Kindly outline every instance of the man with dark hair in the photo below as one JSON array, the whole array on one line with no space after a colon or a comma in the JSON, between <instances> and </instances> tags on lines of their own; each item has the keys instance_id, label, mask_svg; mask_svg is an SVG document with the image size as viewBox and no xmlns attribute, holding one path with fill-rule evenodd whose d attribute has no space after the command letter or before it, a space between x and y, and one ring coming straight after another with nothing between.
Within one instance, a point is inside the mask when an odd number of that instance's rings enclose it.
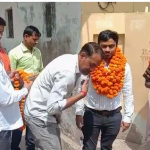
<instances>
[{"instance_id":1,"label":"man with dark hair","mask_svg":"<svg viewBox=\"0 0 150 150\"><path fill-rule=\"evenodd\" d=\"M117 32L109 30L104 30L99 34L98 39L98 43L104 53L104 60L95 70L90 73L89 87L86 99L81 100L76 103L76 123L78 128L82 130L84 138L83 139L83 150L95 150L97 145L98 138L101 131L101 150L112 150L112 145L118 134L120 130L121 124L124 132L126 130L130 127L131 119L134 109L133 101L132 82L132 78L130 66L127 62L125 57L122 53L120 48L118 47L118 43L119 37ZM124 99L124 116L122 120L121 112L120 112L122 108L121 104L122 94ZM79 87L80 92L81 87Z\"/></svg>"},{"instance_id":2,"label":"man with dark hair","mask_svg":"<svg viewBox=\"0 0 150 150\"><path fill-rule=\"evenodd\" d=\"M0 40L2 38L4 30L4 28L6 25L6 24L5 20L1 17L0 18Z\"/></svg>"},{"instance_id":3,"label":"man with dark hair","mask_svg":"<svg viewBox=\"0 0 150 150\"><path fill-rule=\"evenodd\" d=\"M23 42L21 42L21 44L9 51L9 57L11 64L11 69L14 70L19 70L19 69L23 70L28 73L37 74L41 72L43 68L43 65L41 53L39 49L34 46L38 43L39 37L40 39L41 34L37 28L31 25L26 27L23 33ZM22 135L22 130L18 129L12 132L12 139L11 150L20 150L19 145L21 141ZM34 150L35 148L35 147L31 132L28 127L27 125L26 127L26 138L25 136L26 142L26 149L29 150Z\"/></svg>"},{"instance_id":4,"label":"man with dark hair","mask_svg":"<svg viewBox=\"0 0 150 150\"><path fill-rule=\"evenodd\" d=\"M21 44L11 50L10 49L9 56L11 64L11 69L14 70L19 69L23 69L25 72L30 73L39 73L43 68L42 58L41 53L39 49L35 47L38 42L39 38L40 38L41 34L37 28L31 25L26 27L23 33L23 42L21 42Z\"/></svg>"},{"instance_id":5,"label":"man with dark hair","mask_svg":"<svg viewBox=\"0 0 150 150\"><path fill-rule=\"evenodd\" d=\"M10 72L11 70L10 65L10 61L8 56L1 44L1 39L3 35L4 29L4 28L6 25L6 23L4 19L0 17L0 57L2 62L3 62L5 70L7 71L5 72Z\"/></svg>"},{"instance_id":6,"label":"man with dark hair","mask_svg":"<svg viewBox=\"0 0 150 150\"><path fill-rule=\"evenodd\" d=\"M35 35L35 36L39 37L37 38L41 37L41 34L38 29L34 26L30 26L32 25L28 26L27 26L24 31L23 33L23 37L26 35L31 36L29 37L33 36L33 32Z\"/></svg>"},{"instance_id":7,"label":"man with dark hair","mask_svg":"<svg viewBox=\"0 0 150 150\"><path fill-rule=\"evenodd\" d=\"M24 109L25 119L28 126L33 134L36 147L42 150L61 150L60 137L59 133L59 129L57 121L61 115L62 111L68 108L81 99L86 95L88 88L88 80L83 83L82 88L79 94L71 97L73 91L80 81L80 75L82 74L87 75L97 66L102 62L103 57L103 53L98 44L93 42L89 42L83 46L79 54L79 55L66 54L58 57L52 61L47 65L36 79L31 89L26 101Z\"/></svg>"},{"instance_id":8,"label":"man with dark hair","mask_svg":"<svg viewBox=\"0 0 150 150\"><path fill-rule=\"evenodd\" d=\"M1 17L0 18L0 25L2 26L6 26L6 24L5 20Z\"/></svg>"}]
</instances>

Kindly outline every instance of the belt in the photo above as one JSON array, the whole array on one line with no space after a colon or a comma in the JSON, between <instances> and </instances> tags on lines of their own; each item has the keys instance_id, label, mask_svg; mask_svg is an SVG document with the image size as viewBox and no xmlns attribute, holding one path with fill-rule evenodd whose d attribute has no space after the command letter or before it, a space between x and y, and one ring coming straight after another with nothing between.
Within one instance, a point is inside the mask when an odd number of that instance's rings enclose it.
<instances>
[{"instance_id":1,"label":"belt","mask_svg":"<svg viewBox=\"0 0 150 150\"><path fill-rule=\"evenodd\" d=\"M92 112L102 116L111 116L115 114L115 113L119 113L121 111L122 107L123 106L121 106L114 110L108 111L109 110L105 110L99 111L101 110L95 110L85 106L85 110L89 110L92 111Z\"/></svg>"}]
</instances>

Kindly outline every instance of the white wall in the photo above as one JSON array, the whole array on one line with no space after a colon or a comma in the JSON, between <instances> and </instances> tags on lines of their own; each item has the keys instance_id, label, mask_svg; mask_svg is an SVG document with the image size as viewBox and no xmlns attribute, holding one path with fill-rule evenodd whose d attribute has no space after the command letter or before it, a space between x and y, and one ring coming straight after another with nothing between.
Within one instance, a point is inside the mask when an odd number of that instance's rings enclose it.
<instances>
[{"instance_id":1,"label":"white wall","mask_svg":"<svg viewBox=\"0 0 150 150\"><path fill-rule=\"evenodd\" d=\"M0 6L0 11L1 17L6 18L5 15L5 10L11 7L12 7L13 11L13 16L14 34L14 38L6 38L6 33L5 31L2 39L2 43L3 45L7 50L8 51L17 45L22 41L22 36L24 28L28 25L34 25L39 28L40 32L42 30L43 26L43 19L42 12L43 14L40 3L21 3L13 2L11 3L1 3ZM32 16L33 13L34 17L30 17ZM42 36L44 36L43 34Z\"/></svg>"},{"instance_id":2,"label":"white wall","mask_svg":"<svg viewBox=\"0 0 150 150\"><path fill-rule=\"evenodd\" d=\"M14 38L6 38L6 31L4 34L2 40L3 47L5 47L7 51L11 50L13 48L17 45L22 41L22 36L24 28L28 25L33 25L37 27L40 31L42 34L42 36L38 45L42 52L44 60L45 65L46 64L53 59L59 55L60 55L64 53L76 53L78 50L79 52L80 40L81 16L81 3L74 3L70 2L66 3L56 3L56 30L51 38L47 38L45 29L44 10L43 3L31 2L26 3L26 2L14 2L10 3L0 3L0 16L6 19L5 16L5 10L11 7L12 7L13 11L13 16L14 34Z\"/></svg>"}]
</instances>

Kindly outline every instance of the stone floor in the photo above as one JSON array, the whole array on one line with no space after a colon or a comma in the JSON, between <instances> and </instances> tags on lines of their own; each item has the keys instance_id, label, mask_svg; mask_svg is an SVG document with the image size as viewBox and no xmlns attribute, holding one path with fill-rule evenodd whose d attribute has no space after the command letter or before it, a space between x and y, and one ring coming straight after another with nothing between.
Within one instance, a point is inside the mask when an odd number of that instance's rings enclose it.
<instances>
[{"instance_id":1,"label":"stone floor","mask_svg":"<svg viewBox=\"0 0 150 150\"><path fill-rule=\"evenodd\" d=\"M119 139L116 139L113 146L113 150L150 150L150 141L145 144L141 146L138 145L133 143L127 142L123 140ZM25 143L24 134L22 140L20 147L21 147L21 150L25 150ZM98 142L98 146L97 150L100 150L99 144L100 145ZM76 150L80 150L79 149L81 150L82 149L78 147Z\"/></svg>"}]
</instances>

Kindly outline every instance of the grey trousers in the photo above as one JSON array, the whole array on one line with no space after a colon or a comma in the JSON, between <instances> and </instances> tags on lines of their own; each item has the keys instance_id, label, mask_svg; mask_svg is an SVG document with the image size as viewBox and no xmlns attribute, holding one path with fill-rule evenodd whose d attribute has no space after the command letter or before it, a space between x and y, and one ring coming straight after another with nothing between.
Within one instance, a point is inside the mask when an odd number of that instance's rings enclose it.
<instances>
[{"instance_id":1,"label":"grey trousers","mask_svg":"<svg viewBox=\"0 0 150 150\"><path fill-rule=\"evenodd\" d=\"M62 150L61 147L60 134L60 130L57 124L55 123L45 123L45 122L41 120L36 118L32 118L27 116L25 116L25 120L27 125L31 131L32 132L34 141L36 148L38 148L38 150Z\"/></svg>"},{"instance_id":2,"label":"grey trousers","mask_svg":"<svg viewBox=\"0 0 150 150\"><path fill-rule=\"evenodd\" d=\"M9 131L0 131L0 150L10 150L11 144L11 131L7 130Z\"/></svg>"}]
</instances>

